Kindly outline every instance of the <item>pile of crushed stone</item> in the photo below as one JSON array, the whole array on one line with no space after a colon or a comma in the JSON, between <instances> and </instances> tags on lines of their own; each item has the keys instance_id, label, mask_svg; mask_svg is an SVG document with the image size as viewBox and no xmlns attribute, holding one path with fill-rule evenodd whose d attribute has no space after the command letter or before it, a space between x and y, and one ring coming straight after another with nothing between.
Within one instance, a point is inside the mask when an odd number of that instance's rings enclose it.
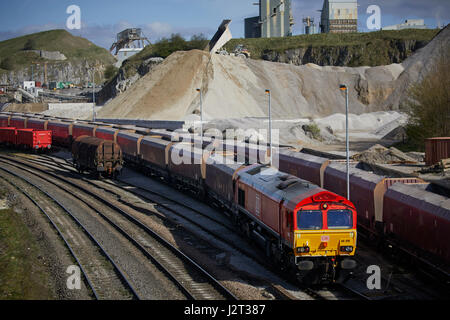
<instances>
[{"instance_id":1,"label":"pile of crushed stone","mask_svg":"<svg viewBox=\"0 0 450 320\"><path fill-rule=\"evenodd\" d=\"M396 147L387 148L381 145L377 144L369 149L361 153L357 154L352 157L355 160L364 162L369 163L383 163L387 164L402 163L418 163L417 159L410 156L395 148Z\"/></svg>"}]
</instances>

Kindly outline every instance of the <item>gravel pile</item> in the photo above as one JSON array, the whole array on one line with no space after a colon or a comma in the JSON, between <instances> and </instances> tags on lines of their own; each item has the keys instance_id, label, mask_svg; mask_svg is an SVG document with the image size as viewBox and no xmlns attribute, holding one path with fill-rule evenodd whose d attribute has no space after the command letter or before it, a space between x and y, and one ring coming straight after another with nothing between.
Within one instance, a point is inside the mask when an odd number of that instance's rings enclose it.
<instances>
[{"instance_id":1,"label":"gravel pile","mask_svg":"<svg viewBox=\"0 0 450 320\"><path fill-rule=\"evenodd\" d=\"M353 157L354 160L361 161L369 163L384 163L388 164L393 163L417 163L416 159L408 155L393 147L389 148L389 149L381 145L377 144L366 151L361 153L354 156Z\"/></svg>"}]
</instances>

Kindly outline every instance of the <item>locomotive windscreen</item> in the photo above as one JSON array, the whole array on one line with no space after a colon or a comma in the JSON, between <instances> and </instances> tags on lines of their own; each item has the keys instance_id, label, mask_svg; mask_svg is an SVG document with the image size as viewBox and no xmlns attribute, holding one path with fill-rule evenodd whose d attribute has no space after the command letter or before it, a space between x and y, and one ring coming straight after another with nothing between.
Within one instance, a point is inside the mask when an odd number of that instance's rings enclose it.
<instances>
[{"instance_id":1,"label":"locomotive windscreen","mask_svg":"<svg viewBox=\"0 0 450 320\"><path fill-rule=\"evenodd\" d=\"M323 227L323 222L322 211L318 210L314 211L303 211L303 210L298 212L298 229L301 230L321 230Z\"/></svg>"},{"instance_id":2,"label":"locomotive windscreen","mask_svg":"<svg viewBox=\"0 0 450 320\"><path fill-rule=\"evenodd\" d=\"M327 220L328 228L331 229L351 229L353 226L353 219L351 211L347 210L329 210L327 213Z\"/></svg>"}]
</instances>

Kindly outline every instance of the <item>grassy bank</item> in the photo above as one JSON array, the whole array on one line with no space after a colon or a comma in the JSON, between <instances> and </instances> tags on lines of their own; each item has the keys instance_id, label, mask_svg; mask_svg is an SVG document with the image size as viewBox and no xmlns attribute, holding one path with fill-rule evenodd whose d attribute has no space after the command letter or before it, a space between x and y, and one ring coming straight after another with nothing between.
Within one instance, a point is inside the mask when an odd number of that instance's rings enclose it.
<instances>
[{"instance_id":1,"label":"grassy bank","mask_svg":"<svg viewBox=\"0 0 450 320\"><path fill-rule=\"evenodd\" d=\"M256 57L261 57L264 50L270 50L282 53L286 50L298 48L315 47L331 47L354 46L364 45L372 43L385 43L394 40L402 40L429 41L440 31L436 29L428 29L424 30L418 29L408 29L396 31L384 31L361 33L328 34L301 35L282 38L267 38L245 39L232 39L226 46L227 50L232 50L238 44L244 44L253 52Z\"/></svg>"},{"instance_id":2,"label":"grassy bank","mask_svg":"<svg viewBox=\"0 0 450 320\"><path fill-rule=\"evenodd\" d=\"M13 209L0 210L0 300L46 300L54 298L48 286L49 275L47 269L43 264L39 255L39 248L37 242L19 216ZM0 192L0 199L4 196L4 192Z\"/></svg>"},{"instance_id":3,"label":"grassy bank","mask_svg":"<svg viewBox=\"0 0 450 320\"><path fill-rule=\"evenodd\" d=\"M97 46L86 39L74 36L66 30L51 30L28 35L7 40L0 42L0 69L7 70L16 70L26 66L31 66L31 62L40 62L45 61L35 53L28 50L58 51L64 54L69 62L73 62L81 60L91 62L97 61L106 65L114 63L114 59L110 53L105 49Z\"/></svg>"},{"instance_id":4,"label":"grassy bank","mask_svg":"<svg viewBox=\"0 0 450 320\"><path fill-rule=\"evenodd\" d=\"M424 46L437 34L439 30L428 30L409 29L396 31L383 31L363 33L302 35L280 38L234 39L229 42L224 48L229 52L233 52L235 47L239 44L243 44L250 50L253 59L263 59L264 54L268 52L284 53L287 49L310 48L313 55L324 55L335 54L338 49L343 48L353 57L348 66L360 66L367 65L372 66L390 64L390 56L402 51L402 44L408 41L416 41ZM201 36L194 37L190 42L177 35L173 34L171 38L163 39L158 42L147 47L141 52L127 60L123 66L126 75L133 75L141 63L151 57L160 57L165 58L175 51L198 49L204 49L209 42ZM402 54L410 55L410 51Z\"/></svg>"}]
</instances>

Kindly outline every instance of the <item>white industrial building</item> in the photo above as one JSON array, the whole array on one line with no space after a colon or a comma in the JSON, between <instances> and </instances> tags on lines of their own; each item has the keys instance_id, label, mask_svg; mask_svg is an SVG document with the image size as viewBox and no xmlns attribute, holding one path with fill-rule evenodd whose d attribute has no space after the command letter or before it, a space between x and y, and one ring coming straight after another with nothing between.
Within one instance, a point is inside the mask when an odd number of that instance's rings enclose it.
<instances>
[{"instance_id":1,"label":"white industrial building","mask_svg":"<svg viewBox=\"0 0 450 320\"><path fill-rule=\"evenodd\" d=\"M259 11L259 16L245 19L245 32L246 38L256 38L263 37L263 38L291 36L294 23L291 0L259 0Z\"/></svg>"},{"instance_id":2,"label":"white industrial building","mask_svg":"<svg viewBox=\"0 0 450 320\"><path fill-rule=\"evenodd\" d=\"M35 81L24 81L23 84L23 88L24 90L28 90L32 88L35 88L36 84Z\"/></svg>"},{"instance_id":3,"label":"white industrial building","mask_svg":"<svg viewBox=\"0 0 450 320\"><path fill-rule=\"evenodd\" d=\"M116 56L117 62L115 65L117 68L120 68L123 62L124 61L136 54L142 51L145 48L124 48L119 50Z\"/></svg>"},{"instance_id":4,"label":"white industrial building","mask_svg":"<svg viewBox=\"0 0 450 320\"><path fill-rule=\"evenodd\" d=\"M357 32L358 16L358 5L357 0L324 0L324 2L321 17L321 25L320 25L322 33L344 33Z\"/></svg>"},{"instance_id":5,"label":"white industrial building","mask_svg":"<svg viewBox=\"0 0 450 320\"><path fill-rule=\"evenodd\" d=\"M405 23L395 25L384 27L383 26L382 30L394 30L413 29L427 29L427 27L425 24L424 19L409 19L405 21Z\"/></svg>"}]
</instances>

